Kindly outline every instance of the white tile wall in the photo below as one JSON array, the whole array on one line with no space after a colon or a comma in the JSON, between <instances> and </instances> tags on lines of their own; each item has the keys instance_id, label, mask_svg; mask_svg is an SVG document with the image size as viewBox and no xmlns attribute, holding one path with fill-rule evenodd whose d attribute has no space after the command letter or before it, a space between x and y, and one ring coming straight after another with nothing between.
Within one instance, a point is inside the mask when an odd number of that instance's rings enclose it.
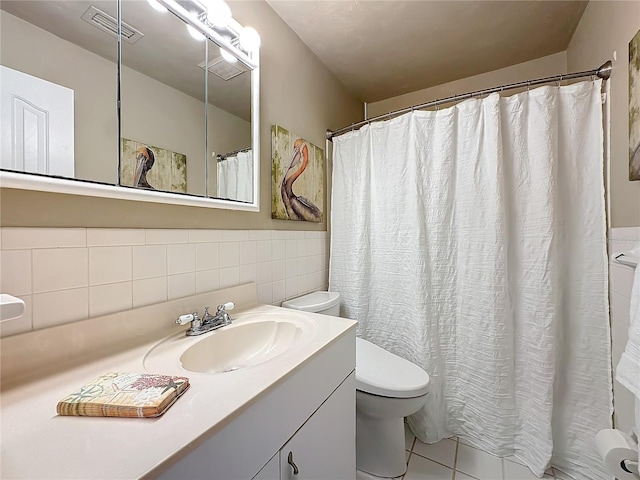
<instances>
[{"instance_id":1,"label":"white tile wall","mask_svg":"<svg viewBox=\"0 0 640 480\"><path fill-rule=\"evenodd\" d=\"M95 285L113 283L132 280L132 246L102 246L100 247L89 247L89 285Z\"/></svg>"},{"instance_id":2,"label":"white tile wall","mask_svg":"<svg viewBox=\"0 0 640 480\"><path fill-rule=\"evenodd\" d=\"M628 228L612 228L609 233L610 273L610 305L612 336L612 358L614 371L619 361L628 339L628 332L630 320L630 298L634 271L631 267L620 264L614 260L615 255L631 249L640 244L640 227L630 227ZM622 430L627 431L634 426L634 397L627 389L614 380L615 425Z\"/></svg>"},{"instance_id":3,"label":"white tile wall","mask_svg":"<svg viewBox=\"0 0 640 480\"><path fill-rule=\"evenodd\" d=\"M85 319L252 281L257 284L258 300L263 303L278 305L285 300L308 292L328 288L328 237L326 232L252 230L123 229L85 228L0 228L0 291L20 297L25 301L26 311L24 317L0 324L0 334L8 335Z\"/></svg>"},{"instance_id":4,"label":"white tile wall","mask_svg":"<svg viewBox=\"0 0 640 480\"><path fill-rule=\"evenodd\" d=\"M142 246L133 246L133 280L158 277L163 277L167 275L167 245L146 245Z\"/></svg>"}]
</instances>

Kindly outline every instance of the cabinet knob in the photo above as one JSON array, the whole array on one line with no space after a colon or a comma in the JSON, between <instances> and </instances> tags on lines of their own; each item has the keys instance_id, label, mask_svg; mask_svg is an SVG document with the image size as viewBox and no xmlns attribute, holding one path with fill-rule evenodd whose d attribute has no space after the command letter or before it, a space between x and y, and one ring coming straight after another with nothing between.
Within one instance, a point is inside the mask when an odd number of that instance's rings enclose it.
<instances>
[{"instance_id":1,"label":"cabinet knob","mask_svg":"<svg viewBox=\"0 0 640 480\"><path fill-rule=\"evenodd\" d=\"M293 460L293 453L291 452L289 452L288 456L288 460L287 460L289 464L293 469L293 475L296 476L299 474L299 470L297 466Z\"/></svg>"}]
</instances>

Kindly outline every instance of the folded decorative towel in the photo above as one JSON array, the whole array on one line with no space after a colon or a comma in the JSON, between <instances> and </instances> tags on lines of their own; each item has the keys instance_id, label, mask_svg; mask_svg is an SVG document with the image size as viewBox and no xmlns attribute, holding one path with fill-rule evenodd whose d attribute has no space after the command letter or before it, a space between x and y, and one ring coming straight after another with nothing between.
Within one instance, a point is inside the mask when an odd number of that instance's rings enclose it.
<instances>
[{"instance_id":1,"label":"folded decorative towel","mask_svg":"<svg viewBox=\"0 0 640 480\"><path fill-rule=\"evenodd\" d=\"M87 384L58 403L57 410L58 415L81 416L144 417L156 417L163 414L189 386L189 378L154 374L126 373L106 373Z\"/></svg>"}]
</instances>

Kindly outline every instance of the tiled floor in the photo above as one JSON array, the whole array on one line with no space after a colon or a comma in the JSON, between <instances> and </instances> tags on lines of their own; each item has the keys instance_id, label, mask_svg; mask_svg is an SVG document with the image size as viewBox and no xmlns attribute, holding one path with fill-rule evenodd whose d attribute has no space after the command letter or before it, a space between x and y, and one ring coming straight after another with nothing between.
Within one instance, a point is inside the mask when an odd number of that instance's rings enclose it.
<instances>
[{"instance_id":1,"label":"tiled floor","mask_svg":"<svg viewBox=\"0 0 640 480\"><path fill-rule=\"evenodd\" d=\"M538 478L525 466L521 464L515 459L502 459L463 443L456 438L443 440L435 444L430 445L420 442L405 426L405 447L407 451L408 469L402 480L534 480ZM543 478L550 479L560 479L564 476L555 476L551 468Z\"/></svg>"}]
</instances>

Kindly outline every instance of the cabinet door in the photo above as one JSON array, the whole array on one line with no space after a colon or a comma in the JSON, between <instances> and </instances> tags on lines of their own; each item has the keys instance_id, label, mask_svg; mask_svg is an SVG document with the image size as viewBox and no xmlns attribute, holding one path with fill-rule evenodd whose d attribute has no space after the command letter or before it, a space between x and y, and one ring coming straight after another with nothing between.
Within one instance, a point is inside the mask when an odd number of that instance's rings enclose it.
<instances>
[{"instance_id":1,"label":"cabinet door","mask_svg":"<svg viewBox=\"0 0 640 480\"><path fill-rule=\"evenodd\" d=\"M280 480L280 472L279 455L277 452L262 469L254 476L252 480Z\"/></svg>"},{"instance_id":2,"label":"cabinet door","mask_svg":"<svg viewBox=\"0 0 640 480\"><path fill-rule=\"evenodd\" d=\"M353 372L333 393L305 423L280 451L280 471L282 480L355 480L355 376Z\"/></svg>"}]
</instances>

